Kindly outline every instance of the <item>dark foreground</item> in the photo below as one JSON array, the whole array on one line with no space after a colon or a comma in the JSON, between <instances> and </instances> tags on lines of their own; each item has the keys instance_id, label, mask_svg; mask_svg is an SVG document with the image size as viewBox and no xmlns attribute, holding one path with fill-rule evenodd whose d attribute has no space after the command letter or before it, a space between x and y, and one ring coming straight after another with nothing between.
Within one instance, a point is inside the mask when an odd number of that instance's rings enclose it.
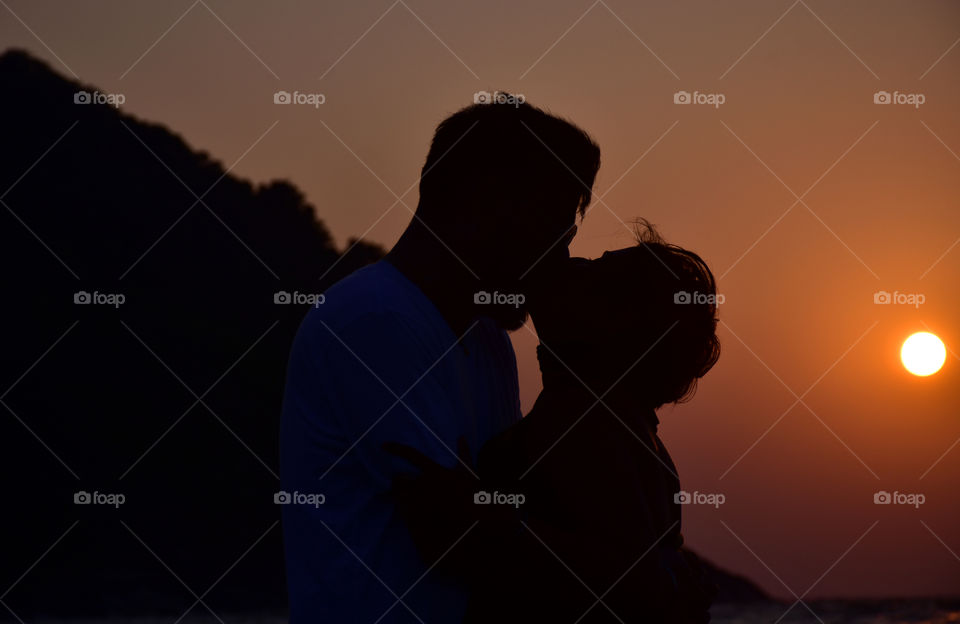
<instances>
[{"instance_id":1,"label":"dark foreground","mask_svg":"<svg viewBox=\"0 0 960 624\"><path fill-rule=\"evenodd\" d=\"M887 601L815 601L808 603L814 614L802 605L796 605L787 612L790 604L769 601L754 603L729 603L718 605L713 609L713 622L717 624L772 624L776 623L793 624L799 623L846 624L944 624L960 622L960 600L891 600ZM169 624L170 617L134 617L127 618L69 619L38 619L36 624ZM285 624L286 618L281 615L252 615L218 614L219 620L224 624ZM181 624L198 624L218 621L213 615L197 613L181 619Z\"/></svg>"}]
</instances>

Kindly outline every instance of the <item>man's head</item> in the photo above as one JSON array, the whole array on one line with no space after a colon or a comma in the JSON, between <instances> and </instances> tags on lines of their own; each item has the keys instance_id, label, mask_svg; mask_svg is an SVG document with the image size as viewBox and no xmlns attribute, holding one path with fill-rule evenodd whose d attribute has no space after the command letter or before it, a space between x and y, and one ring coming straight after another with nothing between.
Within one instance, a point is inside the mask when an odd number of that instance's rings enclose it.
<instances>
[{"instance_id":1,"label":"man's head","mask_svg":"<svg viewBox=\"0 0 960 624\"><path fill-rule=\"evenodd\" d=\"M644 223L635 246L605 253L597 260L571 259L562 282L566 285L546 299L538 299L532 306L533 318L542 343L580 377L595 385L594 392L605 392L615 383L617 393L638 406L654 408L692 398L698 380L710 370L719 358L720 346L716 334L718 297L714 277L705 262L694 252L664 242L649 224Z\"/></svg>"},{"instance_id":2,"label":"man's head","mask_svg":"<svg viewBox=\"0 0 960 624\"><path fill-rule=\"evenodd\" d=\"M542 275L548 274L569 256L567 247L575 232L577 214L583 215L589 202L600 159L600 149L586 133L574 125L515 98L505 98L509 103L474 104L446 118L437 128L421 176L417 219L442 241L476 279L476 290L492 295L489 304L478 296L478 313L491 316L507 329L519 328L526 317L526 305L497 304L492 294L521 295L534 288Z\"/></svg>"}]
</instances>

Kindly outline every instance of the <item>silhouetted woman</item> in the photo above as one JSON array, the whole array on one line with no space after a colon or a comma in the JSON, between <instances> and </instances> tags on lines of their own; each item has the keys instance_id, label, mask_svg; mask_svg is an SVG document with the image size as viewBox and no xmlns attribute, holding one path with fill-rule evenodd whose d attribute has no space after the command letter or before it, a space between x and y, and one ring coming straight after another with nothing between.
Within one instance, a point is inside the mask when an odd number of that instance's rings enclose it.
<instances>
[{"instance_id":1,"label":"silhouetted woman","mask_svg":"<svg viewBox=\"0 0 960 624\"><path fill-rule=\"evenodd\" d=\"M573 258L551 292L531 302L531 311L541 343L537 350L544 387L530 413L519 423L491 439L480 451L477 466L480 484L463 467L443 468L408 448L392 449L421 468L421 476L395 484L401 510L428 565L469 578L472 591L466 622L707 622L714 590L693 555L682 549L680 505L674 499L680 488L676 469L658 434L657 407L690 399L698 381L719 357L715 278L697 254L666 243L645 223L636 246L602 254L597 260ZM436 497L447 502L438 514Z\"/></svg>"}]
</instances>

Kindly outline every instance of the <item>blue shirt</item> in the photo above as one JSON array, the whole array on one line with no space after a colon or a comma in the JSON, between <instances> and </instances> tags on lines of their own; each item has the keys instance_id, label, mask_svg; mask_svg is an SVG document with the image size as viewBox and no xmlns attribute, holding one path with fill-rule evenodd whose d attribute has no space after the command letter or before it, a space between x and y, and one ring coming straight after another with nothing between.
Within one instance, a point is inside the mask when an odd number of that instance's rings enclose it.
<instances>
[{"instance_id":1,"label":"blue shirt","mask_svg":"<svg viewBox=\"0 0 960 624\"><path fill-rule=\"evenodd\" d=\"M360 622L364 624L401 622L448 623L463 620L468 589L452 579L444 578L422 561L388 493L393 477L416 470L380 447L387 441L409 444L445 466L455 465L458 437L465 436L474 455L489 438L518 421L521 417L516 362L509 336L490 319L481 316L459 341L430 299L386 260L357 271L327 290L324 303L309 310L298 331L289 358L280 439L282 513L291 624Z\"/></svg>"}]
</instances>

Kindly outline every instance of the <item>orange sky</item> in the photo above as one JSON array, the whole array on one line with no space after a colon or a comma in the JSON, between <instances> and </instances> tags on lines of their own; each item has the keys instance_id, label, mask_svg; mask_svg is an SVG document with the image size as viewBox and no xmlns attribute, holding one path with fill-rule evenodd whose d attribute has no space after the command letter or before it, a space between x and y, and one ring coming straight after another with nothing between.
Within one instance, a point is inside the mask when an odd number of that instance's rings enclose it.
<instances>
[{"instance_id":1,"label":"orange sky","mask_svg":"<svg viewBox=\"0 0 960 624\"><path fill-rule=\"evenodd\" d=\"M956 594L960 580L960 501L955 493L960 464L960 317L960 192L960 4L953 2L683 2L641 5L621 0L544 2L411 0L331 3L205 0L156 3L9 1L0 10L0 42L29 50L63 73L126 97L125 111L166 125L243 176L258 181L285 177L303 189L339 242L358 234L390 246L409 220L417 199L415 186L433 128L447 114L471 102L476 90L508 90L580 124L599 141L604 154L595 197L571 252L589 257L631 243L624 221L646 216L672 241L699 252L712 266L727 300L721 308L723 355L691 404L662 411L663 433L687 490L725 493L724 506L684 508L687 542L709 558L752 578L779 597L864 596ZM926 328L939 334L952 351L941 373L921 380L906 373L897 360L903 338ZM531 331L515 333L525 407L540 390ZM925 494L921 508L872 504L876 490ZM325 94L320 107L273 105L275 90ZM923 306L874 305L873 292L924 293ZM675 91L724 94L722 106L673 104ZM924 95L922 106L874 104L875 91Z\"/></svg>"}]
</instances>

